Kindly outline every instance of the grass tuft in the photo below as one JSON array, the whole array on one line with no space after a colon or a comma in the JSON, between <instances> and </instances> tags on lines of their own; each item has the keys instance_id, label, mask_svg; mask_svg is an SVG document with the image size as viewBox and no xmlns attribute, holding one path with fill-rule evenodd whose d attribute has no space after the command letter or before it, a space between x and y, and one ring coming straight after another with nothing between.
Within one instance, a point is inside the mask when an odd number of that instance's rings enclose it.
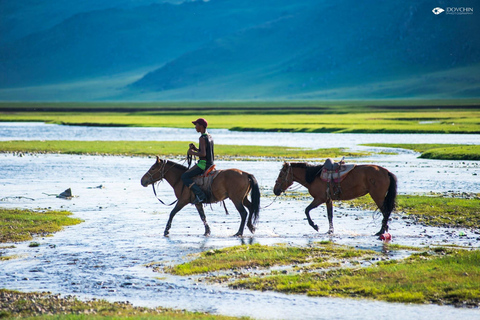
<instances>
[{"instance_id":1,"label":"grass tuft","mask_svg":"<svg viewBox=\"0 0 480 320\"><path fill-rule=\"evenodd\" d=\"M65 211L36 211L16 209L10 209L0 208L0 243L5 242L15 242L32 240L34 236L44 236L61 230L63 226L68 226L77 224L82 222L81 219L68 217L72 213Z\"/></svg>"}]
</instances>

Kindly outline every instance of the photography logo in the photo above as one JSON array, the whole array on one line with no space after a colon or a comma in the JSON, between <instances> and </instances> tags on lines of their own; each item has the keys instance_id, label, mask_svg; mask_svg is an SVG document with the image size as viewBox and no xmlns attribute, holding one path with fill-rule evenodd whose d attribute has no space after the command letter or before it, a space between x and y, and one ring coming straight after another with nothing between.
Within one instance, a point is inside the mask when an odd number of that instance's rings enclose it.
<instances>
[{"instance_id":1,"label":"photography logo","mask_svg":"<svg viewBox=\"0 0 480 320\"><path fill-rule=\"evenodd\" d=\"M448 7L445 9L439 7L435 7L432 11L435 15L439 15L445 12L445 14L450 15L472 15L473 13L473 7Z\"/></svg>"}]
</instances>

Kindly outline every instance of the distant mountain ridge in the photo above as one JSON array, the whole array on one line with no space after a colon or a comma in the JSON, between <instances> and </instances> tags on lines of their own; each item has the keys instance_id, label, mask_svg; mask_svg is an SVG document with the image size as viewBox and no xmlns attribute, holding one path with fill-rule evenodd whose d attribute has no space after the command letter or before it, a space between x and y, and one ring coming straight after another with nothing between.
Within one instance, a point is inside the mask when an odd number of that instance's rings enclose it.
<instances>
[{"instance_id":1,"label":"distant mountain ridge","mask_svg":"<svg viewBox=\"0 0 480 320\"><path fill-rule=\"evenodd\" d=\"M149 4L140 6L125 4L75 14L51 27L5 43L0 41L0 100L69 100L239 100L423 98L463 98L480 97L480 38L474 36L480 28L478 14L461 16L435 15L430 1L412 0L397 2L368 2L360 4L352 0L324 1L315 0L289 1L219 0L187 2L179 4L145 2ZM62 94L55 91L56 84L68 93ZM104 83L105 90L101 90L99 84ZM127 72L136 75L126 77Z\"/></svg>"}]
</instances>

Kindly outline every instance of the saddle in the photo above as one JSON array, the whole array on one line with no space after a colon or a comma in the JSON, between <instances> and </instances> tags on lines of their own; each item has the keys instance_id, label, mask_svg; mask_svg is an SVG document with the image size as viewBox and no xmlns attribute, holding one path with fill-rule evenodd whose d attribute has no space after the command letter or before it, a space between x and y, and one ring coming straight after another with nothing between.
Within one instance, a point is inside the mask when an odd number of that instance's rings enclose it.
<instances>
[{"instance_id":1,"label":"saddle","mask_svg":"<svg viewBox=\"0 0 480 320\"><path fill-rule=\"evenodd\" d=\"M209 168L201 175L192 178L192 179L195 183L197 185L203 190L207 198L207 202L206 200L205 203L211 203L216 202L214 198L213 200L211 188L213 181L221 171L222 170L217 170L215 169L215 165L214 165Z\"/></svg>"},{"instance_id":2,"label":"saddle","mask_svg":"<svg viewBox=\"0 0 480 320\"><path fill-rule=\"evenodd\" d=\"M347 175L351 170L353 170L356 165L354 164L345 164L343 159L335 164L329 157L325 162L325 163L321 172L320 177L322 181L340 183Z\"/></svg>"}]
</instances>

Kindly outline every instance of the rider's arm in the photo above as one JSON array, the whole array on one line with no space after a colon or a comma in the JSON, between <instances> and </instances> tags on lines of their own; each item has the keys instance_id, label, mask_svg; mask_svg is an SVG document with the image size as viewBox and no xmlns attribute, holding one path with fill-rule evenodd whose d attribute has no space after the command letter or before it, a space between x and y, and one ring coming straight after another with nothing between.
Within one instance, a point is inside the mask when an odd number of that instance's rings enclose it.
<instances>
[{"instance_id":1,"label":"rider's arm","mask_svg":"<svg viewBox=\"0 0 480 320\"><path fill-rule=\"evenodd\" d=\"M206 149L205 140L201 138L199 140L199 148L197 149L190 148L188 151L188 154L200 157L206 157Z\"/></svg>"}]
</instances>

